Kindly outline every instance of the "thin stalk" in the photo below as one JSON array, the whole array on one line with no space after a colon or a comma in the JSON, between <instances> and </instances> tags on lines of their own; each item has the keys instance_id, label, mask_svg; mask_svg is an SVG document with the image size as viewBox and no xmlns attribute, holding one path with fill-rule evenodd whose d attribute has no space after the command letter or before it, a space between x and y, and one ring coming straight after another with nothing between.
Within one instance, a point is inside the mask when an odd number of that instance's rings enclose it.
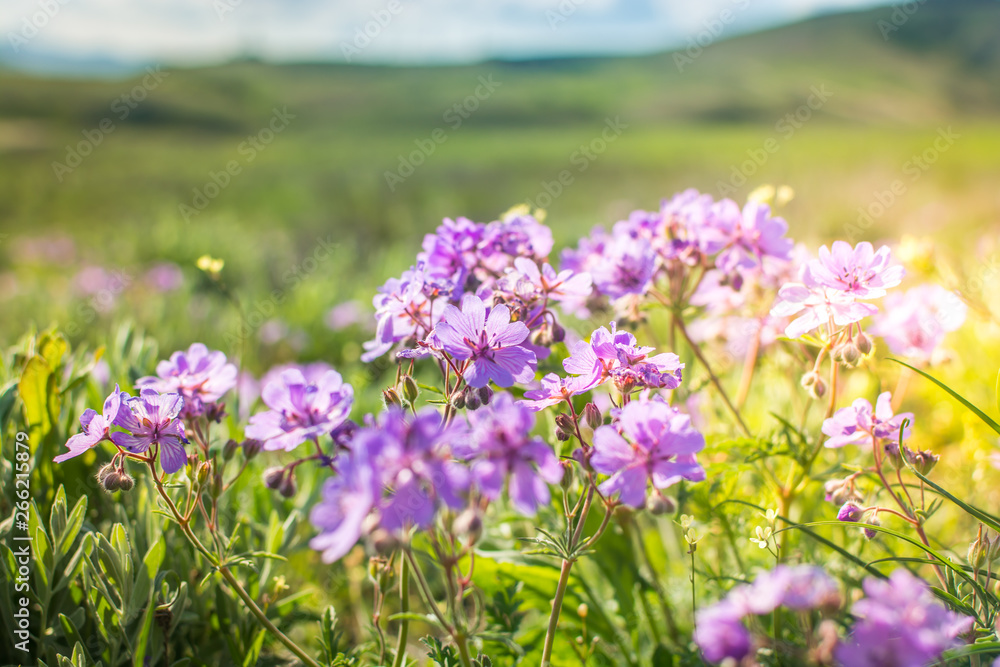
<instances>
[{"instance_id":1,"label":"thin stalk","mask_svg":"<svg viewBox=\"0 0 1000 667\"><path fill-rule=\"evenodd\" d=\"M714 372L701 350L699 345L693 341L688 332L681 317L675 319L676 326L691 348L696 357L709 375L710 380L717 390L743 433L748 438L752 436L739 411L730 399L721 382Z\"/></svg>"},{"instance_id":2,"label":"thin stalk","mask_svg":"<svg viewBox=\"0 0 1000 667\"><path fill-rule=\"evenodd\" d=\"M552 652L554 644L554 640L559 618L559 613L562 605L572 566L574 561L566 560L562 565L560 576L556 589L555 596L552 603L553 607L550 617L545 639L541 661L541 667L549 667Z\"/></svg>"},{"instance_id":3,"label":"thin stalk","mask_svg":"<svg viewBox=\"0 0 1000 667\"><path fill-rule=\"evenodd\" d=\"M409 611L409 562L405 557L400 559L400 613L405 615L401 618L398 635L396 652L392 667L403 667L405 660L409 621L405 616Z\"/></svg>"}]
</instances>

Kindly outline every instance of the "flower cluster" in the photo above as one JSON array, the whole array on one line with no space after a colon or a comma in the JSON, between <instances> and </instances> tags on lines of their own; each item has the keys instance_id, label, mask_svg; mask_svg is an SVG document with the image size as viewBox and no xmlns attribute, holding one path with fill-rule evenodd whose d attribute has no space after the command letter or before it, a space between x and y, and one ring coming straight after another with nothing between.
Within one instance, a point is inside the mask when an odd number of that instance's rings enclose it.
<instances>
[{"instance_id":1,"label":"flower cluster","mask_svg":"<svg viewBox=\"0 0 1000 667\"><path fill-rule=\"evenodd\" d=\"M837 448L849 445L869 445L882 446L909 438L914 417L912 413L902 413L894 416L891 404L891 396L889 392L884 392L878 396L874 410L870 401L863 398L856 399L852 405L839 410L822 424L822 433L828 437L824 445L829 448Z\"/></svg>"},{"instance_id":2,"label":"flower cluster","mask_svg":"<svg viewBox=\"0 0 1000 667\"><path fill-rule=\"evenodd\" d=\"M571 270L556 271L546 262L553 244L550 230L524 209L514 209L498 221L487 224L476 223L464 218L446 219L434 234L427 235L415 264L398 279L388 280L374 300L377 323L375 339L366 343L363 360L371 361L402 343L404 356L455 354L455 348L463 348L459 359L474 359L468 366L474 374L488 369L477 361L489 353L488 343L499 342L506 348L518 347L524 350L500 378L509 385L517 376L533 371L534 358L545 355L547 346L562 340L564 333L551 306L559 301L571 312L582 312L591 291L590 274ZM479 315L489 312L494 326L504 325L506 336L500 341L482 339L485 316L480 323ZM492 378L489 374L473 376L484 384ZM471 330L465 331L462 324L479 324ZM500 331L484 332L492 337Z\"/></svg>"},{"instance_id":3,"label":"flower cluster","mask_svg":"<svg viewBox=\"0 0 1000 667\"><path fill-rule=\"evenodd\" d=\"M168 360L160 361L156 368L157 375L140 378L136 383L137 388L149 387L160 393L178 393L184 398L183 418L207 415L215 419L221 418L221 407L215 404L237 384L237 369L232 363L228 363L225 354L220 351L210 351L203 343L193 343L187 351L175 351Z\"/></svg>"},{"instance_id":4,"label":"flower cluster","mask_svg":"<svg viewBox=\"0 0 1000 667\"><path fill-rule=\"evenodd\" d=\"M847 242L835 241L831 248L821 246L818 258L807 261L801 268L801 282L785 284L780 290L771 314L782 317L798 316L785 328L785 335L790 338L798 338L822 325L832 324L839 327L851 325L878 312L878 308L867 301L885 296L889 288L899 285L904 275L903 266L892 264L891 251L886 245L875 251L871 243L863 242L852 248Z\"/></svg>"},{"instance_id":5,"label":"flower cluster","mask_svg":"<svg viewBox=\"0 0 1000 667\"><path fill-rule=\"evenodd\" d=\"M468 469L451 458L452 445L466 432L462 426L447 426L434 408L426 408L410 418L401 409L392 409L382 414L379 421L357 430L348 449L331 463L337 474L326 481L320 502L312 510L310 520L321 532L311 542L312 547L322 552L324 562L333 562L349 551L364 534L374 538L384 535L388 539L400 538L410 527L429 528L440 505L459 509L464 503L462 497L470 482Z\"/></svg>"},{"instance_id":6,"label":"flower cluster","mask_svg":"<svg viewBox=\"0 0 1000 667\"><path fill-rule=\"evenodd\" d=\"M330 434L347 421L353 402L353 388L344 382L340 374L333 369L325 370L308 379L299 368L290 368L282 372L278 378L268 383L262 391L262 398L269 410L253 416L246 430L247 437L264 443L264 449L290 451L307 440L317 441L321 436Z\"/></svg>"},{"instance_id":7,"label":"flower cluster","mask_svg":"<svg viewBox=\"0 0 1000 667\"><path fill-rule=\"evenodd\" d=\"M690 417L681 413L661 400L631 401L619 411L615 423L599 427L594 433L593 452L590 462L595 471L611 476L598 487L606 495L619 494L620 502L635 507L645 505L647 484L651 482L657 490L665 489L681 480L700 481L705 479L705 471L697 462L695 454L705 447L704 437L690 425Z\"/></svg>"},{"instance_id":8,"label":"flower cluster","mask_svg":"<svg viewBox=\"0 0 1000 667\"><path fill-rule=\"evenodd\" d=\"M885 665L900 667L923 667L937 662L945 650L962 644L960 637L972 631L973 619L948 610L937 602L927 585L904 568L894 571L886 581L869 577L862 583L866 596L853 605L852 614L860 619L854 626L851 636L837 648L835 655L840 664L855 667L881 667Z\"/></svg>"},{"instance_id":9,"label":"flower cluster","mask_svg":"<svg viewBox=\"0 0 1000 667\"><path fill-rule=\"evenodd\" d=\"M720 662L728 658L738 661L749 655L753 646L753 637L744 622L744 618L769 614L781 607L801 612L818 609L823 610L836 609L840 604L840 594L836 582L820 568L801 564L800 566L779 566L757 578L753 583L736 587L721 601L697 612L694 639L709 662Z\"/></svg>"},{"instance_id":10,"label":"flower cluster","mask_svg":"<svg viewBox=\"0 0 1000 667\"><path fill-rule=\"evenodd\" d=\"M769 205L753 201L742 208L733 201L726 199L716 202L710 196L689 189L662 203L659 211L635 211L628 218L615 224L610 234L598 227L574 249L565 250L562 255L563 269L591 272L596 296L603 296L612 300L645 295L660 278L678 274L688 267L716 268L725 282L738 290L746 275L772 259L789 260L793 242L786 238L787 224L781 218L772 216Z\"/></svg>"},{"instance_id":11,"label":"flower cluster","mask_svg":"<svg viewBox=\"0 0 1000 667\"><path fill-rule=\"evenodd\" d=\"M911 358L919 363L929 363L936 359L946 333L957 330L964 323L968 308L958 295L935 284L924 284L910 289L903 293L893 293L887 296L884 302L884 310L874 320L870 332L883 338L892 353Z\"/></svg>"}]
</instances>

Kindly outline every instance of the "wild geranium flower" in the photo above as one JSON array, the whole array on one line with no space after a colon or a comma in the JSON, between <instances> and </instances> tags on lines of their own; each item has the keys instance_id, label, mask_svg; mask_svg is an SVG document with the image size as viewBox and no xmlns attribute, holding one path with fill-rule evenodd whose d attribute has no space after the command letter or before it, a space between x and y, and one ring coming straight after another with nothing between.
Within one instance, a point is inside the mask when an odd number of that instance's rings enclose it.
<instances>
[{"instance_id":1,"label":"wild geranium flower","mask_svg":"<svg viewBox=\"0 0 1000 667\"><path fill-rule=\"evenodd\" d=\"M310 382L297 367L282 372L278 379L267 384L262 391L262 399L271 410L253 415L245 432L246 437L264 442L264 449L290 451L306 440L316 440L322 435L330 433L347 419L353 403L353 389L351 385L344 383L340 373L330 369Z\"/></svg>"},{"instance_id":2,"label":"wild geranium flower","mask_svg":"<svg viewBox=\"0 0 1000 667\"><path fill-rule=\"evenodd\" d=\"M463 298L461 310L449 305L435 331L445 351L457 360L469 360L462 377L472 387L485 387L491 380L499 387L508 387L517 382L528 382L533 378L537 362L535 354L521 345L530 333L524 322L510 322L510 310L504 305L493 306L488 312L483 301L475 295L467 295Z\"/></svg>"},{"instance_id":3,"label":"wild geranium flower","mask_svg":"<svg viewBox=\"0 0 1000 667\"><path fill-rule=\"evenodd\" d=\"M460 496L469 485L468 470L452 459L451 449L455 442L464 436L464 427L458 423L445 427L439 413L434 408L425 408L410 418L401 408L387 411L375 426L359 430L351 444L351 449L362 452L376 472L380 489L386 489L376 506L380 526L391 532L398 532L411 525L426 529L433 520L437 508L442 504L455 509L464 505Z\"/></svg>"},{"instance_id":4,"label":"wild geranium flower","mask_svg":"<svg viewBox=\"0 0 1000 667\"><path fill-rule=\"evenodd\" d=\"M766 257L789 261L795 243L784 235L788 232L788 224L781 217L772 217L770 207L766 204L755 202L748 202L740 212L736 203L725 199L716 206L726 206L732 209L726 219L732 221L733 226L725 230L729 238L727 248L721 252L715 263L723 272L729 274L761 265Z\"/></svg>"},{"instance_id":5,"label":"wild geranium flower","mask_svg":"<svg viewBox=\"0 0 1000 667\"><path fill-rule=\"evenodd\" d=\"M105 400L102 414L98 414L94 409L86 409L79 419L83 429L83 433L74 435L67 441L66 445L69 451L53 458L53 462L59 463L80 455L92 448L102 441L111 440L110 429L114 424L119 412L121 404L121 393L117 384L114 391Z\"/></svg>"},{"instance_id":6,"label":"wild geranium flower","mask_svg":"<svg viewBox=\"0 0 1000 667\"><path fill-rule=\"evenodd\" d=\"M676 354L670 353L648 356L655 348L638 345L634 336L626 331L617 331L616 322L611 322L610 329L601 327L593 332L589 342L579 342L572 349L572 354L562 363L568 373L578 376L583 383L582 391L592 388L610 379L615 379L620 389L624 391L642 387L675 389L680 384L683 365Z\"/></svg>"},{"instance_id":7,"label":"wild geranium flower","mask_svg":"<svg viewBox=\"0 0 1000 667\"><path fill-rule=\"evenodd\" d=\"M914 417L912 413L902 413L894 416L891 405L891 396L889 392L884 392L878 397L874 411L869 400L861 398L855 400L852 405L841 409L823 423L822 432L829 437L824 446L831 448L842 447L848 445L871 445L874 437L878 444L899 441L900 430L904 421L910 421L903 433L903 440L909 437Z\"/></svg>"},{"instance_id":8,"label":"wild geranium flower","mask_svg":"<svg viewBox=\"0 0 1000 667\"><path fill-rule=\"evenodd\" d=\"M694 639L709 662L720 662L728 658L740 660L750 652L753 641L743 619L749 616L766 615L781 607L799 611L837 607L840 603L840 592L835 580L819 567L808 565L789 566L779 565L771 571L763 573L751 584L738 585L722 601L697 611Z\"/></svg>"},{"instance_id":9,"label":"wild geranium flower","mask_svg":"<svg viewBox=\"0 0 1000 667\"><path fill-rule=\"evenodd\" d=\"M887 289L899 285L905 272L901 265L892 265L891 251L888 246L882 246L877 252L869 242L862 242L853 248L845 241L835 241L830 250L824 244L819 251L819 258L806 263L803 274L803 283L809 287L826 287L858 299L871 299L885 296Z\"/></svg>"},{"instance_id":10,"label":"wild geranium flower","mask_svg":"<svg viewBox=\"0 0 1000 667\"><path fill-rule=\"evenodd\" d=\"M562 403L571 397L587 390L585 379L577 377L561 377L554 373L549 373L541 379L541 388L530 390L524 393L525 400L520 402L530 409L536 411Z\"/></svg>"},{"instance_id":11,"label":"wild geranium flower","mask_svg":"<svg viewBox=\"0 0 1000 667\"><path fill-rule=\"evenodd\" d=\"M744 611L730 602L724 601L697 611L695 628L693 638L701 650L704 657L709 662L718 663L728 658L738 662L750 653L752 638L749 631L742 621Z\"/></svg>"},{"instance_id":12,"label":"wild geranium flower","mask_svg":"<svg viewBox=\"0 0 1000 667\"><path fill-rule=\"evenodd\" d=\"M967 317L967 306L957 294L937 285L927 284L915 287L903 293L889 293L884 302L884 310L875 319L868 331L885 339L891 352L924 363L932 361L946 334L961 327Z\"/></svg>"},{"instance_id":13,"label":"wild geranium flower","mask_svg":"<svg viewBox=\"0 0 1000 667\"><path fill-rule=\"evenodd\" d=\"M973 619L948 610L938 602L925 583L901 567L894 571L887 581L869 577L862 583L866 597L853 604L852 614L860 619L854 626L851 636L836 648L835 656L839 663L853 667L923 667L938 662L945 650L961 645L960 636L969 633L973 626Z\"/></svg>"},{"instance_id":14,"label":"wild geranium flower","mask_svg":"<svg viewBox=\"0 0 1000 667\"><path fill-rule=\"evenodd\" d=\"M499 499L505 480L509 479L508 492L512 504L521 513L529 516L534 514L539 506L549 504L550 494L547 484L555 484L561 481L564 471L557 457L545 441L530 434L535 422L534 414L528 407L514 402L510 394L503 393L497 396L489 406L469 413L468 417L471 428L468 439L455 445L455 455L471 463L471 470L474 482L485 497L494 500Z\"/></svg>"},{"instance_id":15,"label":"wild geranium flower","mask_svg":"<svg viewBox=\"0 0 1000 667\"><path fill-rule=\"evenodd\" d=\"M322 500L310 511L310 521L321 532L309 542L312 548L322 552L322 558L325 563L335 562L345 555L361 538L365 521L373 509L380 493L380 481L375 468L368 459L368 454L364 449L337 458L335 462L336 474L325 481L322 491Z\"/></svg>"},{"instance_id":16,"label":"wild geranium flower","mask_svg":"<svg viewBox=\"0 0 1000 667\"><path fill-rule=\"evenodd\" d=\"M694 454L705 447L704 437L690 425L690 416L682 414L663 401L655 400L631 401L620 410L617 423L599 427L594 433L591 465L597 472L612 476L600 485L601 492L607 495L618 493L622 503L639 508L645 503L647 485L650 481L656 489L664 489L683 479L699 481L705 480L705 471L697 462Z\"/></svg>"},{"instance_id":17,"label":"wild geranium flower","mask_svg":"<svg viewBox=\"0 0 1000 667\"><path fill-rule=\"evenodd\" d=\"M656 266L656 253L646 240L625 237L618 237L606 247L601 261L592 270L593 283L600 292L613 300L630 294L639 295L644 294L651 284Z\"/></svg>"},{"instance_id":18,"label":"wild geranium flower","mask_svg":"<svg viewBox=\"0 0 1000 667\"><path fill-rule=\"evenodd\" d=\"M838 327L852 324L878 312L877 307L861 300L883 297L886 290L899 284L904 274L903 266L891 264L891 251L886 245L875 252L870 243L863 242L854 248L842 241L836 241L831 251L824 245L819 252L819 259L811 259L803 265L801 283L788 283L781 288L771 314L777 317L789 317L802 313L799 317L790 323L786 329L788 338L797 338L831 321Z\"/></svg>"},{"instance_id":19,"label":"wild geranium flower","mask_svg":"<svg viewBox=\"0 0 1000 667\"><path fill-rule=\"evenodd\" d=\"M490 223L485 227L479 249L480 264L488 271L500 274L506 267L511 265L515 257L523 257L539 260L546 258L551 251L554 244L551 230L532 215L528 214L526 207L519 207L512 210L503 216L501 220Z\"/></svg>"},{"instance_id":20,"label":"wild geranium flower","mask_svg":"<svg viewBox=\"0 0 1000 667\"><path fill-rule=\"evenodd\" d=\"M236 366L228 362L225 354L220 351L210 351L203 343L194 343L185 351L174 352L168 360L159 361L156 368L157 375L140 378L136 383L137 388L149 387L160 393L179 393L184 399L183 418L202 416L210 405L221 399L223 395L236 386L238 372Z\"/></svg>"},{"instance_id":21,"label":"wild geranium flower","mask_svg":"<svg viewBox=\"0 0 1000 667\"><path fill-rule=\"evenodd\" d=\"M429 298L425 292L429 285L434 285L433 279L428 277L426 267L422 262L404 272L400 278L391 278L381 287L373 300L377 321L375 338L363 344L365 351L361 358L363 362L369 362L388 352L397 343L412 338L420 338L430 332L434 325L433 299ZM438 306L438 317L445 306Z\"/></svg>"},{"instance_id":22,"label":"wild geranium flower","mask_svg":"<svg viewBox=\"0 0 1000 667\"><path fill-rule=\"evenodd\" d=\"M120 396L121 406L113 423L129 432L116 432L111 434L111 440L118 446L131 453L142 454L155 444L159 449L159 460L164 473L173 473L183 468L187 461L184 445L187 441L182 420L178 418L183 408L184 398L178 393L161 394L150 388L144 388L138 397L132 397L122 391Z\"/></svg>"}]
</instances>

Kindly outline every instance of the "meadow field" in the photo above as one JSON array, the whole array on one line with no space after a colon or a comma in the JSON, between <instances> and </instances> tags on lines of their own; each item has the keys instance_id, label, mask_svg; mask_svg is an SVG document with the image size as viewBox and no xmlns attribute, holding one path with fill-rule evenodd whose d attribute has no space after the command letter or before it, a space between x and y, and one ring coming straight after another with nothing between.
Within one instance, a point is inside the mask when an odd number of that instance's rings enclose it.
<instances>
[{"instance_id":1,"label":"meadow field","mask_svg":"<svg viewBox=\"0 0 1000 667\"><path fill-rule=\"evenodd\" d=\"M240 62L189 70L152 65L125 78L51 78L0 69L0 429L3 443L1 531L15 533L18 432L31 438L31 529L35 541L31 637L44 664L281 664L305 664L234 591L245 590L274 622L320 664L473 664L457 652L467 638L496 664L541 665L561 561L574 563L551 665L694 665L710 659L691 639L698 610L777 562L820 564L839 580L846 605L860 597L862 578L900 566L927 579L941 604L978 619L963 647L946 654L947 665L986 664L1000 653L995 624L1000 606L991 567L970 550L1000 503L997 438L1000 289L1000 6L933 1L896 26L890 8L825 17L673 53L631 58L545 60L431 68ZM915 364L985 412L981 418L932 381L895 363L885 342L832 375L832 393L810 397L798 380L816 354L809 341L778 339L751 366L752 387L734 411L713 384L738 392L749 362L717 342L686 342L675 321L703 315L705 305L647 300L627 319L610 307L560 315L568 345L547 339L554 356L539 369L559 372L574 343L614 319L659 352L675 352L686 367L673 403L697 415L706 480L680 482L668 517L609 503L580 523L579 533L607 536L569 558L555 538L579 516L560 506L558 484L536 520L514 511L507 496L484 510L468 597L454 597L451 566L430 577L451 627L396 590L411 574L401 548L373 566L371 544L356 547L330 566L311 548L310 510L324 499L325 466L301 465L291 489L266 489L261 477L292 458L274 451L234 453L251 415L262 411L259 381L277 365L326 362L353 386L353 421L393 403L454 406L450 374L442 385L433 363L398 366L388 355L364 364L362 342L375 337L375 290L411 266L424 238L449 217L489 224L523 203L552 231L551 264L599 225L606 229L689 188L742 205L763 186L788 186L795 196L785 203L769 198L794 239L812 252L836 240L890 247L907 272L905 287L934 282L960 298L969 315L929 364ZM94 475L115 451L109 447L54 465L85 407L98 410L116 384L132 394L162 359L197 342L224 353L241 375L219 420L206 419L197 439L207 478L195 466L166 483L134 461L135 489L105 494ZM824 500L824 483L854 474L871 487L879 481L851 449L824 450L823 422L857 398L873 399L890 390L914 420L913 447L940 455L933 488L923 475L885 486L920 493L874 540L830 524L839 509ZM852 619L845 611L821 631L818 615L776 612L749 625L776 638L740 664L836 664L821 652L821 632L848 634ZM579 433L585 401L568 400L576 430L569 437L552 410L538 412L534 431L571 461L566 439L588 440L601 425ZM199 553L165 503L186 495L211 554ZM0 613L15 628L13 543L5 550ZM592 468L564 483L564 495L583 499L596 474ZM794 529L751 545L759 525L777 526L769 508ZM12 637L0 637L0 663L26 664ZM439 544L417 534L412 552L436 554ZM910 522L932 536L899 540ZM835 347L832 323L816 365ZM421 398L402 396L410 373ZM441 536L457 534L447 509Z\"/></svg>"}]
</instances>

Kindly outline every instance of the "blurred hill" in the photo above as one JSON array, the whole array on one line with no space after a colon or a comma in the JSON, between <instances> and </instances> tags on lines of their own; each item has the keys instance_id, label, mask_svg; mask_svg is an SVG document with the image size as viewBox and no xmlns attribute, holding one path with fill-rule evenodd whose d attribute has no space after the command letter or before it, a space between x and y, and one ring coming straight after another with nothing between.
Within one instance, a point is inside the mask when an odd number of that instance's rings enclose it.
<instances>
[{"instance_id":1,"label":"blurred hill","mask_svg":"<svg viewBox=\"0 0 1000 667\"><path fill-rule=\"evenodd\" d=\"M268 289L323 236L332 234L350 250L332 277L345 277L322 293L327 306L352 296L367 301L375 286L411 262L419 238L447 215L489 220L519 201L543 201L564 170L573 178L546 206L559 243L570 243L593 224L610 224L633 208L656 208L660 199L688 186L739 199L760 183L788 183L799 195L785 212L796 238L838 235L949 128L958 136L865 231L868 238L949 229L949 242L962 243L966 233L996 225L1000 215L996 184L1000 175L1000 3L981 0L929 0L907 6L825 16L767 31L728 38L725 30L691 36L703 45L645 57L493 62L457 67L392 67L244 62L106 80L40 78L0 69L0 225L6 234L65 234L78 242L78 261L123 267L165 259L187 267L205 251L227 259L227 271L251 291ZM595 145L610 120L622 129L593 159L580 160L580 148ZM0 270L18 265L17 243L0 243ZM276 113L288 119L280 133L267 135ZM228 179L220 176L232 163L240 169Z\"/></svg>"}]
</instances>

